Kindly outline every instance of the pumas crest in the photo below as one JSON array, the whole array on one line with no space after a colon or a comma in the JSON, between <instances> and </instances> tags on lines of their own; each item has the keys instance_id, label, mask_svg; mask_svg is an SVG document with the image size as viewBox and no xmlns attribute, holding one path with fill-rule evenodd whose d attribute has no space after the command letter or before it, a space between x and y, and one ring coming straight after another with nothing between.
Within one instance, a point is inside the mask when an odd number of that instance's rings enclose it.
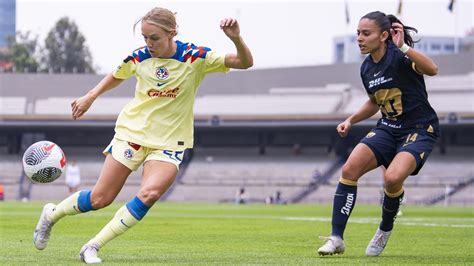
<instances>
[{"instance_id":1,"label":"pumas crest","mask_svg":"<svg viewBox=\"0 0 474 266\"><path fill-rule=\"evenodd\" d=\"M158 67L155 72L156 76L158 80L166 80L169 76L169 72L167 68L162 66L163 67Z\"/></svg>"},{"instance_id":2,"label":"pumas crest","mask_svg":"<svg viewBox=\"0 0 474 266\"><path fill-rule=\"evenodd\" d=\"M369 132L366 136L366 138L370 138L376 135L376 133L374 132Z\"/></svg>"}]
</instances>

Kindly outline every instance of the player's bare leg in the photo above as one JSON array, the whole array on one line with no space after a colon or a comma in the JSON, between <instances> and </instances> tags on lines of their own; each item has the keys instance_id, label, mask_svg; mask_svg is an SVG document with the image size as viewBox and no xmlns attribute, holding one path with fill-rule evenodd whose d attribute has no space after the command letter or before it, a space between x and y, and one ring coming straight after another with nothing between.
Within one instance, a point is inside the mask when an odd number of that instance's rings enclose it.
<instances>
[{"instance_id":1,"label":"player's bare leg","mask_svg":"<svg viewBox=\"0 0 474 266\"><path fill-rule=\"evenodd\" d=\"M173 182L177 173L177 169L175 165L167 162L152 160L145 162L140 191L137 196L125 205L120 208L110 222L92 239L83 246L80 253L80 257L82 261L89 264L98 263L102 261L98 256L98 252L100 248L113 239L122 234L130 228L134 226L144 217L151 206L166 192Z\"/></svg>"},{"instance_id":2,"label":"player's bare leg","mask_svg":"<svg viewBox=\"0 0 474 266\"><path fill-rule=\"evenodd\" d=\"M43 209L33 235L33 241L37 249L41 250L47 247L53 225L62 218L68 215L73 215L102 208L110 204L117 196L131 171L126 167L115 160L111 155L107 155L101 173L97 182L92 191L80 191L70 196L57 205L50 203L46 204Z\"/></svg>"}]
</instances>

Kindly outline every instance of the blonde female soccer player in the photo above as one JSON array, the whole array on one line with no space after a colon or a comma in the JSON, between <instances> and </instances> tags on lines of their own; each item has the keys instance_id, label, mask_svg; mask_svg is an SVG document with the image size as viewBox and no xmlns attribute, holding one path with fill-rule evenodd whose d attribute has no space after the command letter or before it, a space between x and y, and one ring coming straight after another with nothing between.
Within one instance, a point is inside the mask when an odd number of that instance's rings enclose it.
<instances>
[{"instance_id":1,"label":"blonde female soccer player","mask_svg":"<svg viewBox=\"0 0 474 266\"><path fill-rule=\"evenodd\" d=\"M369 118L380 111L382 115L376 126L360 142L351 153L342 170L342 174L334 196L332 220L332 233L330 237L325 237L326 243L317 251L321 255L343 254L345 250L343 234L350 215L356 203L358 179L367 172L381 165L385 166L384 179L384 196L382 210L382 220L375 234L366 249L366 256L377 256L382 253L391 235L395 219L404 195L403 183L409 175L416 175L422 167L433 149L440 132L437 114L429 103L423 75L436 75L438 70L436 64L428 57L413 49L413 41L409 31L416 31L416 29L402 24L395 16L376 11L367 14L360 19L357 31L359 48L362 54L368 54L361 67L361 77L368 96L366 103L356 112L336 127L341 138L347 136L353 124Z\"/></svg>"},{"instance_id":2,"label":"blonde female soccer player","mask_svg":"<svg viewBox=\"0 0 474 266\"><path fill-rule=\"evenodd\" d=\"M220 23L220 28L234 44L237 52L221 55L206 47L174 40L177 30L175 13L163 8L154 8L141 18L141 30L146 46L137 49L122 62L114 72L108 75L94 88L85 95L72 102L72 118L77 119L82 117L96 99L105 92L116 87L124 80L133 76L137 79L135 97L122 110L116 122L115 135L111 142L104 151L106 158L98 180L92 191L84 190L77 192L56 205L49 203L45 205L34 233L34 243L37 249L41 250L45 248L48 242L52 226L67 215L73 215L103 208L111 204L122 188L129 174L143 164L143 171L140 189L135 197L119 209L107 225L94 237L83 246L80 252L81 260L87 263L98 263L102 260L96 255L101 247L142 220L151 206L164 194L173 182L178 171L185 149L193 147L193 109L195 96L199 85L206 75L213 72L228 72L229 68L246 69L253 65L252 54L240 35L240 28L236 19L224 18Z\"/></svg>"}]
</instances>

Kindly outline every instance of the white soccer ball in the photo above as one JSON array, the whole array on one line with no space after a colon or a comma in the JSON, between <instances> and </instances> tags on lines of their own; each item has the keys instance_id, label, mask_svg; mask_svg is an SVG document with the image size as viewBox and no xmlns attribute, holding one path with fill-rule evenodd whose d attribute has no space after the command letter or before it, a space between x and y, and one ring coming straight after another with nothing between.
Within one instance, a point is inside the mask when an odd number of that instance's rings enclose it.
<instances>
[{"instance_id":1,"label":"white soccer ball","mask_svg":"<svg viewBox=\"0 0 474 266\"><path fill-rule=\"evenodd\" d=\"M60 177L64 170L66 163L66 158L60 147L55 143L48 141L40 141L31 145L25 152L23 156L23 165L25 173L29 178L32 181L36 183L50 183Z\"/></svg>"}]
</instances>

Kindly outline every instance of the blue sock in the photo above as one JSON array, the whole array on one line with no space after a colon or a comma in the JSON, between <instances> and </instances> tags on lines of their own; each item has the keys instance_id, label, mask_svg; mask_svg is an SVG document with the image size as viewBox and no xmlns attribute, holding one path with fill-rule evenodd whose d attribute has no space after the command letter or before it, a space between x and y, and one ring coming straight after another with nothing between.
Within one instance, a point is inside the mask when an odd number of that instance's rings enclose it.
<instances>
[{"instance_id":1,"label":"blue sock","mask_svg":"<svg viewBox=\"0 0 474 266\"><path fill-rule=\"evenodd\" d=\"M133 199L126 204L126 206L129 211L136 219L140 221L146 214L150 208L150 207L144 204L138 197L134 197Z\"/></svg>"},{"instance_id":2,"label":"blue sock","mask_svg":"<svg viewBox=\"0 0 474 266\"><path fill-rule=\"evenodd\" d=\"M384 194L384 198L382 208L382 221L380 224L379 228L383 231L387 232L392 230L396 216L399 210L400 205L403 199L404 193L403 191L400 196L393 198L389 197L385 192Z\"/></svg>"},{"instance_id":3,"label":"blue sock","mask_svg":"<svg viewBox=\"0 0 474 266\"><path fill-rule=\"evenodd\" d=\"M333 206L332 223L332 235L341 237L343 240L344 231L349 217L355 205L357 192L357 186L353 186L344 184L339 182L337 186L334 198Z\"/></svg>"},{"instance_id":4,"label":"blue sock","mask_svg":"<svg viewBox=\"0 0 474 266\"><path fill-rule=\"evenodd\" d=\"M77 200L77 204L79 209L82 213L90 211L95 209L92 208L91 201L91 191L89 190L82 190L84 191L80 191L79 196Z\"/></svg>"}]
</instances>

